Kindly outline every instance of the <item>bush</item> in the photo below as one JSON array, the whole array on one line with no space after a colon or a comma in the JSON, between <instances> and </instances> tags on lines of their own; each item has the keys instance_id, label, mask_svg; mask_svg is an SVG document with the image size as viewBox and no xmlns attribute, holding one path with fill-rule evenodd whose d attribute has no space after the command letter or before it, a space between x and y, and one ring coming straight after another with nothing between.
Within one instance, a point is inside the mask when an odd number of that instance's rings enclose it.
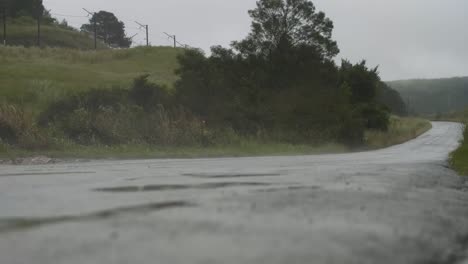
<instances>
[{"instance_id":1,"label":"bush","mask_svg":"<svg viewBox=\"0 0 468 264\"><path fill-rule=\"evenodd\" d=\"M364 104L357 107L355 111L357 115L361 117L364 121L365 128L373 130L386 131L388 130L390 122L390 113L386 108L376 104Z\"/></svg>"},{"instance_id":2,"label":"bush","mask_svg":"<svg viewBox=\"0 0 468 264\"><path fill-rule=\"evenodd\" d=\"M101 144L108 145L129 144L172 145L211 145L215 137L207 129L205 123L182 107L176 107L169 103L171 99L165 87L149 83L146 75L135 79L133 86L130 90L116 88L108 90L102 89L92 90L62 99L52 104L39 116L39 125L58 131L76 143L86 145Z\"/></svg>"},{"instance_id":3,"label":"bush","mask_svg":"<svg viewBox=\"0 0 468 264\"><path fill-rule=\"evenodd\" d=\"M142 107L147 112L151 111L158 107L158 105L168 105L169 101L170 95L166 87L151 83L148 80L149 75L144 75L135 79L129 95L135 104Z\"/></svg>"}]
</instances>

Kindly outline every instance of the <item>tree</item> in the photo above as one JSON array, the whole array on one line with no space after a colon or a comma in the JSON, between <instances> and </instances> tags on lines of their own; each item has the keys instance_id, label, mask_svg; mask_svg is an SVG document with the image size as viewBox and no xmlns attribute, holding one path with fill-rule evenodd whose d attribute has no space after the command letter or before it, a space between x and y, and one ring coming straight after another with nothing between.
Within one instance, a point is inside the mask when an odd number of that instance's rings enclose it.
<instances>
[{"instance_id":1,"label":"tree","mask_svg":"<svg viewBox=\"0 0 468 264\"><path fill-rule=\"evenodd\" d=\"M347 87L350 94L350 102L352 105L355 118L362 119L366 128L387 131L389 124L389 109L382 101L388 98L378 98L379 89L383 89L383 84L378 74L378 67L370 69L366 66L366 61L364 60L354 65L348 61L343 60L340 70L340 83L342 87Z\"/></svg>"},{"instance_id":2,"label":"tree","mask_svg":"<svg viewBox=\"0 0 468 264\"><path fill-rule=\"evenodd\" d=\"M39 11L40 12L44 12L45 9L43 5L42 0L3 0L3 5L5 5L7 9L9 17L13 17L26 16L37 17Z\"/></svg>"},{"instance_id":3,"label":"tree","mask_svg":"<svg viewBox=\"0 0 468 264\"><path fill-rule=\"evenodd\" d=\"M313 3L308 0L259 0L257 3L257 8L248 12L253 20L251 27L251 32L246 39L239 42L233 42L233 47L241 53L246 55L259 54L266 56L281 45L302 46L307 46L314 47L317 53L327 59L331 59L339 53L339 50L336 42L332 40L333 22L322 12L317 12Z\"/></svg>"},{"instance_id":4,"label":"tree","mask_svg":"<svg viewBox=\"0 0 468 264\"><path fill-rule=\"evenodd\" d=\"M378 74L378 66L370 70L366 65L366 61L364 60L359 63L354 65L348 61L343 60L340 70L340 81L342 85L344 84L350 87L351 91L351 101L353 104L368 103L372 102L375 100L377 93L377 87L380 82L380 78Z\"/></svg>"},{"instance_id":5,"label":"tree","mask_svg":"<svg viewBox=\"0 0 468 264\"><path fill-rule=\"evenodd\" d=\"M397 91L393 89L383 82L382 82L378 85L377 94L377 99L376 97L377 102L383 105L384 105L392 111L392 113L396 114L400 116L407 116L408 114L408 110L406 105L401 96Z\"/></svg>"},{"instance_id":6,"label":"tree","mask_svg":"<svg viewBox=\"0 0 468 264\"><path fill-rule=\"evenodd\" d=\"M113 13L105 11L101 11L94 14L90 20L90 23L82 25L81 30L87 32L94 32L94 23L96 23L96 28L98 36L103 39L106 44L113 47L126 48L130 47L132 43L131 39L126 36L125 31L125 26L123 22L118 20L116 16Z\"/></svg>"}]
</instances>

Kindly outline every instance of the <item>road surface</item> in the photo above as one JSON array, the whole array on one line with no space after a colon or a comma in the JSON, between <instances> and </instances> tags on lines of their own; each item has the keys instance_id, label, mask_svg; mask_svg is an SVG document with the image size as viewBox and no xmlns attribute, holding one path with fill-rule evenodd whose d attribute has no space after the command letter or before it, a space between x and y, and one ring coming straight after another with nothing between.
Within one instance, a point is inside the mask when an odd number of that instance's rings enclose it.
<instances>
[{"instance_id":1,"label":"road surface","mask_svg":"<svg viewBox=\"0 0 468 264\"><path fill-rule=\"evenodd\" d=\"M100 264L148 263L176 264L185 263L357 263L462 263L468 246L468 195L464 179L446 167L449 152L456 148L461 137L461 125L453 123L434 123L431 131L408 143L378 151L348 154L284 157L235 158L179 160L102 161L83 163L36 166L0 166L0 263L11 264L95 263Z\"/></svg>"}]
</instances>

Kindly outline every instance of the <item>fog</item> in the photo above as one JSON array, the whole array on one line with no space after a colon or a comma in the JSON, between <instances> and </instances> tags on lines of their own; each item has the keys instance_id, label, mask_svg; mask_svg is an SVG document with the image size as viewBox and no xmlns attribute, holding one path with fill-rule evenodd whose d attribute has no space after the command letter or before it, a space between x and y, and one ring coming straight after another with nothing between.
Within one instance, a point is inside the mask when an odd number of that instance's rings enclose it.
<instances>
[{"instance_id":1,"label":"fog","mask_svg":"<svg viewBox=\"0 0 468 264\"><path fill-rule=\"evenodd\" d=\"M466 46L468 35L466 28L468 24L468 2L464 0L448 0L444 1L430 0L313 0L318 9L325 12L335 23L334 39L338 41L341 51L336 60L343 58L356 62L364 58L373 66L379 65L381 75L384 80L419 78L433 78L468 75L468 50ZM231 41L243 38L249 32L250 22L247 11L255 6L255 0L159 0L155 1L141 0L128 1L120 0L83 0L79 1L65 0L44 0L45 6L59 19L66 18L71 26L79 27L88 20L82 7L92 11L106 10L114 13L126 24L128 35L139 34L134 38L136 46L145 43L144 33L134 21L149 25L151 45L170 45L171 41L162 32L175 34L180 42L209 51L210 46L217 45L227 46Z\"/></svg>"}]
</instances>

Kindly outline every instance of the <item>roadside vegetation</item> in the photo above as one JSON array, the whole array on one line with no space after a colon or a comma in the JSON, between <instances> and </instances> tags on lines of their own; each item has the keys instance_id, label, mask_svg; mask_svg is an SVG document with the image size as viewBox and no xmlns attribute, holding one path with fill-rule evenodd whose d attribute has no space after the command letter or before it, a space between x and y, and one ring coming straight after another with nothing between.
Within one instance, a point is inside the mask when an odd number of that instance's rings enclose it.
<instances>
[{"instance_id":1,"label":"roadside vegetation","mask_svg":"<svg viewBox=\"0 0 468 264\"><path fill-rule=\"evenodd\" d=\"M451 162L453 166L457 171L458 172L463 175L468 175L468 131L465 126L464 139L462 142L460 147L452 154L451 158ZM465 122L465 125L468 124L468 122Z\"/></svg>"},{"instance_id":2,"label":"roadside vegetation","mask_svg":"<svg viewBox=\"0 0 468 264\"><path fill-rule=\"evenodd\" d=\"M249 12L253 20L251 32L244 40L236 41L229 47L213 46L210 57L195 49L184 50L160 47L89 51L65 48L0 47L0 156L28 155L36 153L70 157L173 157L304 154L323 152L339 152L389 146L413 138L428 129L427 123L420 120L395 118L392 114L406 115L406 109L401 96L380 80L378 69L370 67L364 61L354 64L345 60L338 66L333 60L339 51L337 43L332 39L333 23L308 0L276 1L259 0L255 9Z\"/></svg>"},{"instance_id":3,"label":"roadside vegetation","mask_svg":"<svg viewBox=\"0 0 468 264\"><path fill-rule=\"evenodd\" d=\"M389 129L385 131L368 130L365 134L366 144L369 148L373 149L382 148L394 145L401 144L417 137L431 129L432 127L431 123L427 120L418 118L400 118L395 116L391 116L390 121Z\"/></svg>"},{"instance_id":4,"label":"roadside vegetation","mask_svg":"<svg viewBox=\"0 0 468 264\"><path fill-rule=\"evenodd\" d=\"M465 123L464 137L459 148L451 154L451 164L456 171L462 175L468 176L468 130L466 127L468 124L468 109L462 112L452 113L440 118L440 119L457 122Z\"/></svg>"}]
</instances>

